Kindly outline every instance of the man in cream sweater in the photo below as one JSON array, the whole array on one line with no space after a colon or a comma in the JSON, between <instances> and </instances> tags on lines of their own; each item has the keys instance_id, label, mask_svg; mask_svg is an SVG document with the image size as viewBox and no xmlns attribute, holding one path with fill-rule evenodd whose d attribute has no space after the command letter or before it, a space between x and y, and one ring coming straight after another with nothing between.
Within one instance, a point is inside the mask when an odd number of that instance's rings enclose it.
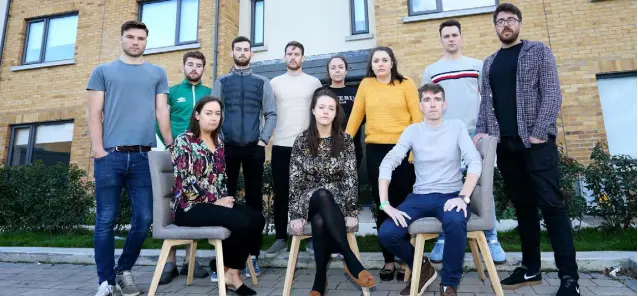
<instances>
[{"instance_id":1,"label":"man in cream sweater","mask_svg":"<svg viewBox=\"0 0 638 296\"><path fill-rule=\"evenodd\" d=\"M310 107L314 91L322 86L320 80L301 71L304 58L304 46L296 41L291 41L286 45L284 58L287 68L287 72L272 79L271 84L276 102L277 116L277 121L274 133L274 143L272 149L271 161L274 191L274 215L276 240L272 247L266 251L265 257L273 257L286 248L288 216L289 188L289 166L292 149L296 137L303 131L308 128Z\"/></svg>"}]
</instances>

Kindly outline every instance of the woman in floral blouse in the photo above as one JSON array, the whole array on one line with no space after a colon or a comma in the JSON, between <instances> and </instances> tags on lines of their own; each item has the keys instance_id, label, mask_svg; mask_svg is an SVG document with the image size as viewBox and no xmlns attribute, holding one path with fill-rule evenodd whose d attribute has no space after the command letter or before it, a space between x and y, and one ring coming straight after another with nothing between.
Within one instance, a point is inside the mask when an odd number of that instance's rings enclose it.
<instances>
[{"instance_id":1,"label":"woman in floral blouse","mask_svg":"<svg viewBox=\"0 0 638 296\"><path fill-rule=\"evenodd\" d=\"M233 196L227 196L227 180L224 155L224 146L219 138L220 127L223 121L223 103L217 98L207 96L200 99L193 110L188 130L176 138L173 145L168 147L174 166L175 184L173 190L174 196L171 203L171 211L173 215L175 224L179 226L201 227L208 226L221 226L230 230L232 235L223 241L224 261L226 265L225 278L227 287L240 295L256 295L256 292L244 285L239 275L239 269L243 269L253 244L259 241L255 237L261 236L265 223L265 219L261 213L241 204L236 204Z\"/></svg>"},{"instance_id":2,"label":"woman in floral blouse","mask_svg":"<svg viewBox=\"0 0 638 296\"><path fill-rule=\"evenodd\" d=\"M326 287L326 268L332 251L338 251L343 255L346 265L346 270L361 287L372 287L377 283L369 272L365 270L350 248L346 236L346 227L350 228L357 225L358 209L357 201L358 187L356 157L352 138L343 132L342 123L345 119L337 97L331 90L322 90L315 93L311 105L311 118L309 128L296 138L292 151L290 169L290 191L289 210L291 228L295 234L303 234L303 226L309 220L311 224L316 265L315 281L310 295L315 296L323 295Z\"/></svg>"}]
</instances>

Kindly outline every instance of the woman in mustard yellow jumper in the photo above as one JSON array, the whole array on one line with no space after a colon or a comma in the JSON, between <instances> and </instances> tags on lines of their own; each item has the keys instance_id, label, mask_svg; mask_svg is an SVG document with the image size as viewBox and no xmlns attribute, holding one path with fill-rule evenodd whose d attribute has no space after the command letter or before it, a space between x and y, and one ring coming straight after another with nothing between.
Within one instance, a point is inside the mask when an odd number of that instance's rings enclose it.
<instances>
[{"instance_id":1,"label":"woman in mustard yellow jumper","mask_svg":"<svg viewBox=\"0 0 638 296\"><path fill-rule=\"evenodd\" d=\"M383 158L394 146L402 133L409 125L423 120L423 115L420 110L417 87L413 81L399 73L397 67L397 61L392 50L387 47L377 47L371 51L368 63L366 78L362 80L358 89L351 115L346 128L346 133L354 136L359 129L364 116L366 120L365 136L367 169L369 181L376 199L376 205L382 207L379 203L378 187L379 167ZM389 190L389 204L395 207L402 203L406 197L411 191L415 181L414 166L406 159L394 170ZM394 280L395 266L394 255L382 247L385 264L380 274L380 278L385 281ZM387 217L385 211L379 210L376 221L377 230Z\"/></svg>"}]
</instances>

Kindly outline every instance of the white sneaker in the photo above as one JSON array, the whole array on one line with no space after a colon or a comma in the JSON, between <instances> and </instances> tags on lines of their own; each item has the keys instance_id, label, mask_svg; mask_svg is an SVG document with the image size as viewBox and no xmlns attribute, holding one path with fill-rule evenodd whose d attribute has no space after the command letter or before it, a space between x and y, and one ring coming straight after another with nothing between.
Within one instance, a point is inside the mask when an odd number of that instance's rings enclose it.
<instances>
[{"instance_id":1,"label":"white sneaker","mask_svg":"<svg viewBox=\"0 0 638 296\"><path fill-rule=\"evenodd\" d=\"M130 271L121 271L116 276L116 284L121 292L122 296L136 296L141 294L141 290L136 286L133 275Z\"/></svg>"},{"instance_id":2,"label":"white sneaker","mask_svg":"<svg viewBox=\"0 0 638 296\"><path fill-rule=\"evenodd\" d=\"M115 286L111 285L109 285L107 281L103 281L99 287L97 293L94 295L97 296L114 296Z\"/></svg>"}]
</instances>

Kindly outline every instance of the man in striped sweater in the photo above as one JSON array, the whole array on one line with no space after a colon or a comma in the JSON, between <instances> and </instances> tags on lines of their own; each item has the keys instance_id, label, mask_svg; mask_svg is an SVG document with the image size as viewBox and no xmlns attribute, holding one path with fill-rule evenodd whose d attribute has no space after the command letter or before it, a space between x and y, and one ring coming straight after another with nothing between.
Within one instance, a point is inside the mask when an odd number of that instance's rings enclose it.
<instances>
[{"instance_id":1,"label":"man in striped sweater","mask_svg":"<svg viewBox=\"0 0 638 296\"><path fill-rule=\"evenodd\" d=\"M423 74L422 85L436 83L444 87L446 94L447 108L443 116L445 120L459 119L463 121L471 138L475 133L479 107L481 99L479 88L483 62L462 55L461 50L463 39L461 33L461 24L455 20L448 20L440 24L440 38L444 51L444 57L427 67ZM498 241L496 227L485 233L493 260L498 264L506 262L506 255ZM445 236L441 233L430 255L430 260L435 263L442 262ZM494 223L496 226L496 219L494 215Z\"/></svg>"}]
</instances>

